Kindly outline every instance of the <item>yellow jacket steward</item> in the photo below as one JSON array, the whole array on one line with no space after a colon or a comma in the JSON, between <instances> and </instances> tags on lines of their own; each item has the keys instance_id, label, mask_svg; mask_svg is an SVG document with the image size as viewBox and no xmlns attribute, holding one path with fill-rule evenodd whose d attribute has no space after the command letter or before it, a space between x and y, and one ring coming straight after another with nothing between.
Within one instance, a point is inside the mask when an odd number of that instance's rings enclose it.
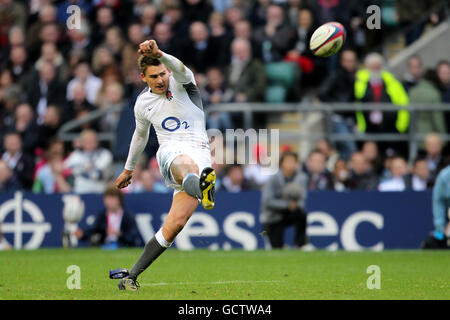
<instances>
[{"instance_id":1,"label":"yellow jacket steward","mask_svg":"<svg viewBox=\"0 0 450 320\"><path fill-rule=\"evenodd\" d=\"M396 79L392 73L385 71L381 71L381 75L386 92L393 104L399 106L405 106L409 104L409 99L407 94L401 83ZM369 70L365 69L357 70L354 88L355 97L357 101L361 101L366 94L367 86L369 82L370 78ZM397 113L397 117L395 125L398 132L402 133L406 132L409 126L410 118L410 113L406 110L399 110ZM356 111L356 118L357 124L359 132L365 132L367 128L366 120L362 111Z\"/></svg>"}]
</instances>

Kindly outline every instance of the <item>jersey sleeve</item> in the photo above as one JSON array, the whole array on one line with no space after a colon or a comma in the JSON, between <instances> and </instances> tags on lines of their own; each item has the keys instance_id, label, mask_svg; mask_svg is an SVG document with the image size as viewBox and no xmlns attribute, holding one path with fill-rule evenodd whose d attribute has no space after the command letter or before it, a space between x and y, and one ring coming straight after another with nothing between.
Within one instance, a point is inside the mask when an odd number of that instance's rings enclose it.
<instances>
[{"instance_id":1,"label":"jersey sleeve","mask_svg":"<svg viewBox=\"0 0 450 320\"><path fill-rule=\"evenodd\" d=\"M126 161L125 168L127 170L133 171L139 158L141 154L145 148L148 141L149 135L150 122L146 119L140 115L139 111L135 111L135 115L136 125L132 138L130 145L128 156Z\"/></svg>"},{"instance_id":2,"label":"jersey sleeve","mask_svg":"<svg viewBox=\"0 0 450 320\"><path fill-rule=\"evenodd\" d=\"M166 53L163 53L162 58L161 56L160 61L164 63L172 72L174 79L178 82L182 84L195 83L193 72L183 64L180 60L173 56Z\"/></svg>"}]
</instances>

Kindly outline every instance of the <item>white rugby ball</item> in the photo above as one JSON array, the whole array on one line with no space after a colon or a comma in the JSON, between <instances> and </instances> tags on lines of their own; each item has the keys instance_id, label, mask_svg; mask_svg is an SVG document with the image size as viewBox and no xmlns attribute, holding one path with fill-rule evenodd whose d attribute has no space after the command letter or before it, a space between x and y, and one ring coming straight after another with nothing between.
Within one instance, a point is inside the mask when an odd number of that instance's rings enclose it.
<instances>
[{"instance_id":1,"label":"white rugby ball","mask_svg":"<svg viewBox=\"0 0 450 320\"><path fill-rule=\"evenodd\" d=\"M338 52L341 48L344 42L346 37L346 33L345 29L341 23L335 22L329 22L317 28L311 37L310 42L310 49L314 55L322 57L328 57Z\"/></svg>"}]
</instances>

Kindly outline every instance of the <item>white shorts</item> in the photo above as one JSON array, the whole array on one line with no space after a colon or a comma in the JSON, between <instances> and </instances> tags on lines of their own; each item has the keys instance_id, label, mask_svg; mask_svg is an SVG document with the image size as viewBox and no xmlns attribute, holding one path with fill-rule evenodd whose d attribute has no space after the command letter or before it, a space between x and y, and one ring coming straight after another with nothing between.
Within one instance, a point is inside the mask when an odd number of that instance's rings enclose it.
<instances>
[{"instance_id":1,"label":"white shorts","mask_svg":"<svg viewBox=\"0 0 450 320\"><path fill-rule=\"evenodd\" d=\"M206 167L211 167L211 155L209 147L201 147L195 148L190 146L186 146L186 143L175 141L169 141L171 142L164 143L160 145L156 155L161 174L165 180L167 186L171 187L175 190L174 194L183 191L183 187L174 180L170 168L173 161L178 155L186 155L192 159L197 165L199 169L198 175Z\"/></svg>"}]
</instances>

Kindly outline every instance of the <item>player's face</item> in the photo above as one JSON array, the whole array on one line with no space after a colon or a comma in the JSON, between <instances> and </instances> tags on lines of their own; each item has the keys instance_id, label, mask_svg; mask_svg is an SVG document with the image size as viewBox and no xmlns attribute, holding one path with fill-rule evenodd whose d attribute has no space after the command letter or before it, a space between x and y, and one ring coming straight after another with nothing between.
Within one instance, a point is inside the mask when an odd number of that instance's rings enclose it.
<instances>
[{"instance_id":1,"label":"player's face","mask_svg":"<svg viewBox=\"0 0 450 320\"><path fill-rule=\"evenodd\" d=\"M146 70L145 74L141 74L142 81L147 83L153 93L158 94L164 94L168 91L170 71L166 68L164 64L160 64L159 66L148 66Z\"/></svg>"}]
</instances>

